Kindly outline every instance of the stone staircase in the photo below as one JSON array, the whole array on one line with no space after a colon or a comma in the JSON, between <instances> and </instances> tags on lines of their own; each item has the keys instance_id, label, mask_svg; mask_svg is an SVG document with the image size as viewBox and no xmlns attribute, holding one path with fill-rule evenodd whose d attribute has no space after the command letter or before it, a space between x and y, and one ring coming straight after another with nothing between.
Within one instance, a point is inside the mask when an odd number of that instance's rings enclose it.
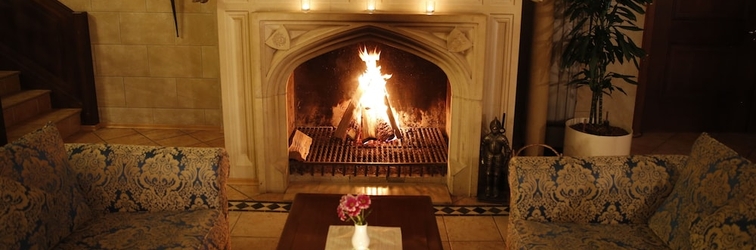
<instances>
[{"instance_id":1,"label":"stone staircase","mask_svg":"<svg viewBox=\"0 0 756 250\"><path fill-rule=\"evenodd\" d=\"M50 94L51 90L22 90L20 86L19 72L15 71L0 71L0 98L2 101L3 117L7 131L8 141L11 142L51 121L55 123L63 138L65 138L78 132L81 128L81 119L80 117L81 109L53 109L51 105Z\"/></svg>"}]
</instances>

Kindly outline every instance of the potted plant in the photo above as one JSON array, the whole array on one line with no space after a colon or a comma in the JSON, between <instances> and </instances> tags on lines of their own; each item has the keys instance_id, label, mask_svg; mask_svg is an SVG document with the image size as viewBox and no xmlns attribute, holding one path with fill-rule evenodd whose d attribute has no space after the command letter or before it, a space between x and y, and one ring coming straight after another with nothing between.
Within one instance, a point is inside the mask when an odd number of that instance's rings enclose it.
<instances>
[{"instance_id":1,"label":"potted plant","mask_svg":"<svg viewBox=\"0 0 756 250\"><path fill-rule=\"evenodd\" d=\"M646 55L645 51L636 45L625 32L643 30L636 25L636 14L645 14L644 5L651 3L651 0L564 0L564 20L576 25L566 36L566 45L562 53L560 65L562 69L577 68L577 72L567 84L579 87L586 86L591 90L591 99L589 117L568 120L566 124L564 154L576 156L605 155L618 155L629 154L632 137L631 131L611 125L603 110L603 95L610 96L615 90L627 94L622 88L614 84L613 80L622 80L631 84L637 84L634 76L607 71L607 66L616 63L622 64L631 60L638 69L638 59Z\"/></svg>"}]
</instances>

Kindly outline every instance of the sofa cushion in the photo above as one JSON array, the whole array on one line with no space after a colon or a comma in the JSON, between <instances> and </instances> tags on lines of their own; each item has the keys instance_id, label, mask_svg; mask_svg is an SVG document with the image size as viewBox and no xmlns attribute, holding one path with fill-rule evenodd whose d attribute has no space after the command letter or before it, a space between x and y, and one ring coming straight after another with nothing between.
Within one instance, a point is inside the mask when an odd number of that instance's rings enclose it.
<instances>
[{"instance_id":1,"label":"sofa cushion","mask_svg":"<svg viewBox=\"0 0 756 250\"><path fill-rule=\"evenodd\" d=\"M6 177L23 185L34 199L29 200L31 206L42 206L44 210L35 222L36 226L28 238L22 240L34 245L33 248L46 249L54 245L76 228L90 219L92 215L80 191L75 178L68 165L67 155L62 138L54 124L49 123L42 128L23 136L17 140L5 145L0 152L0 176ZM4 230L15 231L24 231L23 225L16 225L12 224ZM30 207L23 212L36 213L36 208ZM46 194L46 199L39 199L38 191ZM23 215L34 217L36 215Z\"/></svg>"},{"instance_id":2,"label":"sofa cushion","mask_svg":"<svg viewBox=\"0 0 756 250\"><path fill-rule=\"evenodd\" d=\"M691 245L693 249L756 249L756 191L746 195L746 198L730 200L730 202L716 211L712 214L694 222L691 231Z\"/></svg>"},{"instance_id":3,"label":"sofa cushion","mask_svg":"<svg viewBox=\"0 0 756 250\"><path fill-rule=\"evenodd\" d=\"M224 239L213 234L228 232L228 224L219 222L224 219L219 210L213 209L200 209L201 210L150 212L135 212L111 213L98 218L72 234L58 245L56 249L184 249L224 249L226 242L218 242L212 241Z\"/></svg>"},{"instance_id":4,"label":"sofa cushion","mask_svg":"<svg viewBox=\"0 0 756 250\"><path fill-rule=\"evenodd\" d=\"M686 248L690 245L691 239L690 230L694 222L702 219L720 209L731 200L743 198L747 193L756 188L756 170L747 159L740 156L734 151L711 137L704 132L694 143L688 160L680 171L680 175L671 194L666 199L649 221L649 225L672 249Z\"/></svg>"},{"instance_id":5,"label":"sofa cushion","mask_svg":"<svg viewBox=\"0 0 756 250\"><path fill-rule=\"evenodd\" d=\"M97 214L105 214L115 212L156 211L216 208L224 209L227 205L225 190L225 179L228 173L228 160L224 148L176 147L158 147L134 145L94 144L67 144L70 162L90 206Z\"/></svg>"},{"instance_id":6,"label":"sofa cushion","mask_svg":"<svg viewBox=\"0 0 756 250\"><path fill-rule=\"evenodd\" d=\"M29 249L35 247L46 249L50 247L49 242L46 242L46 233L44 230L43 220L46 214L50 213L47 202L50 197L48 194L40 189L25 186L18 182L5 177L0 177L0 249Z\"/></svg>"},{"instance_id":7,"label":"sofa cushion","mask_svg":"<svg viewBox=\"0 0 756 250\"><path fill-rule=\"evenodd\" d=\"M628 223L645 224L657 207L671 191L673 186L672 176L675 176L676 166L667 166L683 160L684 156L612 156L579 158L567 157L514 157L510 162L511 169L510 182L512 186L512 204L511 213L513 217L537 221L551 222L598 223L607 224Z\"/></svg>"},{"instance_id":8,"label":"sofa cushion","mask_svg":"<svg viewBox=\"0 0 756 250\"><path fill-rule=\"evenodd\" d=\"M662 240L657 237L646 225L638 224L594 224L560 223L530 221L520 219L512 222L513 226L510 230L507 241L509 249L668 249Z\"/></svg>"}]
</instances>

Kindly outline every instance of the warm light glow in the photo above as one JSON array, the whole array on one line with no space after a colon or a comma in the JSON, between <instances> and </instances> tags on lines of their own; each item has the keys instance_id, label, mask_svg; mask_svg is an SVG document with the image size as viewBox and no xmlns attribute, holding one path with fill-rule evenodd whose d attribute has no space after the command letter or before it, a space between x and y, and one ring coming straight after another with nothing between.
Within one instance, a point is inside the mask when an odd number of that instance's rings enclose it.
<instances>
[{"instance_id":1,"label":"warm light glow","mask_svg":"<svg viewBox=\"0 0 756 250\"><path fill-rule=\"evenodd\" d=\"M386 80L391 78L392 75L381 73L381 67L377 63L380 57L380 52L373 50L372 52L368 52L367 47L360 51L360 58L365 62L366 68L365 72L359 77L359 89L362 93L358 103L363 112L364 118L374 121L382 120L388 123L389 119L387 111L389 107L386 102L389 96L386 87ZM398 123L396 127L400 126Z\"/></svg>"},{"instance_id":2,"label":"warm light glow","mask_svg":"<svg viewBox=\"0 0 756 250\"><path fill-rule=\"evenodd\" d=\"M360 89L364 92L359 102L364 108L369 110L376 115L380 115L381 118L386 116L386 107L384 97L387 93L385 86L387 81L392 75L385 75L381 73L381 67L376 64L380 57L380 52L374 51L370 52L369 53L365 47L360 53L360 57L365 63L367 68L363 74L359 78Z\"/></svg>"},{"instance_id":3,"label":"warm light glow","mask_svg":"<svg viewBox=\"0 0 756 250\"><path fill-rule=\"evenodd\" d=\"M376 10L376 0L366 0L367 3L366 10L371 12Z\"/></svg>"},{"instance_id":4,"label":"warm light glow","mask_svg":"<svg viewBox=\"0 0 756 250\"><path fill-rule=\"evenodd\" d=\"M311 1L309 0L301 0L301 10L304 11L309 11L311 7Z\"/></svg>"},{"instance_id":5,"label":"warm light glow","mask_svg":"<svg viewBox=\"0 0 756 250\"><path fill-rule=\"evenodd\" d=\"M426 13L429 14L433 14L435 11L435 0L426 0Z\"/></svg>"},{"instance_id":6,"label":"warm light glow","mask_svg":"<svg viewBox=\"0 0 756 250\"><path fill-rule=\"evenodd\" d=\"M386 195L390 195L389 188L386 186L364 186L366 187L362 187L362 191L357 193L362 193L373 196Z\"/></svg>"}]
</instances>

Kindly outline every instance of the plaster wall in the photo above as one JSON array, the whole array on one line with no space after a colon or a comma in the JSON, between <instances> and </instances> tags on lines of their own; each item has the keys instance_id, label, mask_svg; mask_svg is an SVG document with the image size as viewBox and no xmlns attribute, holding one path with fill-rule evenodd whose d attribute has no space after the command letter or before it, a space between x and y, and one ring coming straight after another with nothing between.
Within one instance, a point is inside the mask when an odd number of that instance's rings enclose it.
<instances>
[{"instance_id":1,"label":"plaster wall","mask_svg":"<svg viewBox=\"0 0 756 250\"><path fill-rule=\"evenodd\" d=\"M220 70L218 58L218 41L216 17L216 0L204 4L194 3L190 0L176 0L177 18L179 36L176 35L170 1L166 0L58 0L74 11L88 11L97 95L101 121L103 126L220 128L222 124L220 85Z\"/></svg>"}]
</instances>

